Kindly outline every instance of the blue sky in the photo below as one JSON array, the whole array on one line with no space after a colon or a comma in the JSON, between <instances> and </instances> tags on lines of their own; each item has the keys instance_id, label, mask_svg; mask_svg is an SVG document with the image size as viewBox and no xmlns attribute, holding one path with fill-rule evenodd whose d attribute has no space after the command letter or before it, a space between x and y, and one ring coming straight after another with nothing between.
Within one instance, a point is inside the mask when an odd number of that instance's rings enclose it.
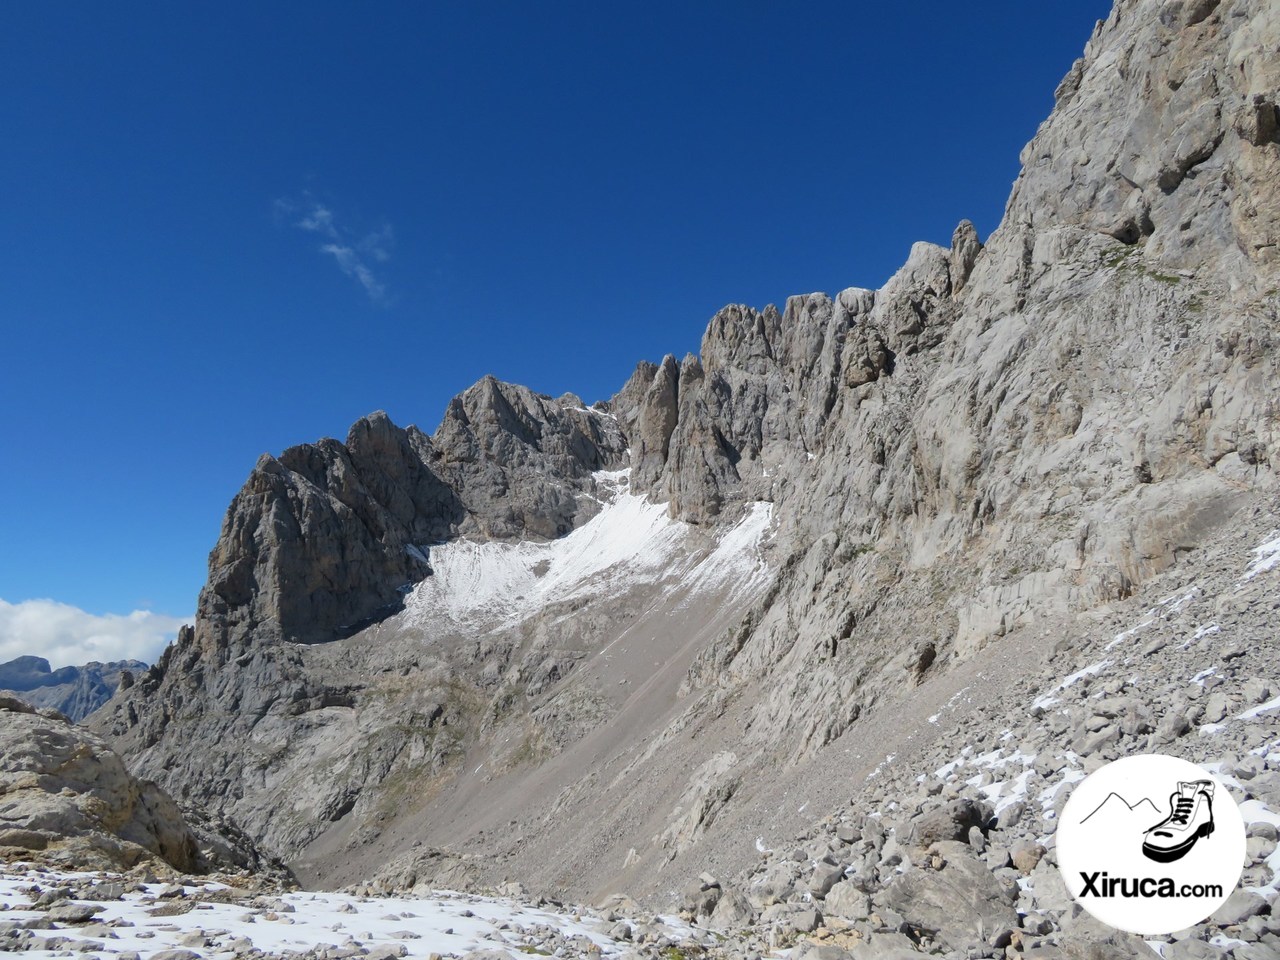
<instances>
[{"instance_id":1,"label":"blue sky","mask_svg":"<svg viewBox=\"0 0 1280 960\"><path fill-rule=\"evenodd\" d=\"M7 361L0 388L6 450L0 484L0 658L56 644L28 616L20 632L5 615L38 598L85 615L85 629L116 637L101 616L145 610L175 618L191 614L225 508L260 453L335 434L374 408L433 431L449 398L488 372L555 395L570 390L593 402L616 391L639 359L696 350L707 318L727 301L763 305L796 293L882 284L918 239L946 243L958 219L972 218L984 238L998 223L1022 147L1052 107L1052 93L1109 3L1002 0L974 8L956 4L444 3L5 4L0 10L0 258L0 311ZM152 638L103 640L96 652L135 650L148 660L173 621L157 617Z\"/></svg>"}]
</instances>

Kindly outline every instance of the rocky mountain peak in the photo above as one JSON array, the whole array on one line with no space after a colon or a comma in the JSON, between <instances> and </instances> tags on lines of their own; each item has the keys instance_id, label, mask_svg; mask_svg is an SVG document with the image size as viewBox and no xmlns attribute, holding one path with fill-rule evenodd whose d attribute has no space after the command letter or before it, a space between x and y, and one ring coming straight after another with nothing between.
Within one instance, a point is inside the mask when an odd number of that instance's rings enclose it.
<instances>
[{"instance_id":1,"label":"rocky mountain peak","mask_svg":"<svg viewBox=\"0 0 1280 960\"><path fill-rule=\"evenodd\" d=\"M349 634L398 609L405 589L430 574L429 545L459 536L494 538L525 536L549 538L564 535L591 510L592 473L623 466L628 444L612 414L585 406L572 394L557 400L487 376L452 400L435 435L397 426L382 410L354 422L344 443L330 438L288 448L277 457L264 453L230 507L210 560L210 581L200 596L198 631L214 649L248 640L318 642Z\"/></svg>"},{"instance_id":2,"label":"rocky mountain peak","mask_svg":"<svg viewBox=\"0 0 1280 960\"><path fill-rule=\"evenodd\" d=\"M1267 0L1189 0L1154 6L1134 0L1122 0L1096 28L1084 51L1056 91L1057 106L1022 153L1023 169L1010 198L1004 222L1022 233L1033 230L1046 242L1054 227L1075 226L1104 233L1128 245L1143 243L1146 256L1182 269L1213 267L1239 274L1238 260L1275 265L1280 237L1280 213L1275 190L1254 191L1245 185L1277 180L1277 93L1280 77L1274 45L1277 12Z\"/></svg>"}]
</instances>

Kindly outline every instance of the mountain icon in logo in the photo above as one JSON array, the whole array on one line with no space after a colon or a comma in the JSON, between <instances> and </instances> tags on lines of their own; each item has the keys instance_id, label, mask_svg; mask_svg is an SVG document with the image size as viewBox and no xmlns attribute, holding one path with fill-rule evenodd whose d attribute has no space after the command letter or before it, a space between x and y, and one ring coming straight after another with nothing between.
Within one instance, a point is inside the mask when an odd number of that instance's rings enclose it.
<instances>
[{"instance_id":1,"label":"mountain icon in logo","mask_svg":"<svg viewBox=\"0 0 1280 960\"><path fill-rule=\"evenodd\" d=\"M1092 821L1094 825L1103 824L1110 826L1128 826L1130 822L1148 824L1160 816L1160 810L1150 798L1144 797L1134 803L1129 803L1122 795L1112 791L1100 805L1079 822L1083 823ZM1145 831L1145 826L1138 829L1140 833Z\"/></svg>"}]
</instances>

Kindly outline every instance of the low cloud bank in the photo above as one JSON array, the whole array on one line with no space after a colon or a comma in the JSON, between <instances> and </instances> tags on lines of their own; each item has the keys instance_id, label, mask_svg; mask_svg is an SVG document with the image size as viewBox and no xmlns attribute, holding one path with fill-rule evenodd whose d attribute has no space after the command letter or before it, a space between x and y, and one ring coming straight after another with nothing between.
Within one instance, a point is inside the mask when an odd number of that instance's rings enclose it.
<instances>
[{"instance_id":1,"label":"low cloud bank","mask_svg":"<svg viewBox=\"0 0 1280 960\"><path fill-rule=\"evenodd\" d=\"M183 624L191 622L191 618L172 617L139 609L128 614L92 614L71 605L48 599L37 599L11 603L0 599L0 663L25 655L38 656L47 659L53 669L69 665L80 665L94 660L106 662L133 658L153 664Z\"/></svg>"}]
</instances>

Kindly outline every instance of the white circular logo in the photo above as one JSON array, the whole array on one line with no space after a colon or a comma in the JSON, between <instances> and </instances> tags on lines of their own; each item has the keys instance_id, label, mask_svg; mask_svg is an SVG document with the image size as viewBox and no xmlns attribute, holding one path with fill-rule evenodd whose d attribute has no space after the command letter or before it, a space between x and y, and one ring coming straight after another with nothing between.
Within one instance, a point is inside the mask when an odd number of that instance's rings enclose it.
<instances>
[{"instance_id":1,"label":"white circular logo","mask_svg":"<svg viewBox=\"0 0 1280 960\"><path fill-rule=\"evenodd\" d=\"M1060 816L1056 843L1059 866L1069 892L1080 905L1100 921L1126 931L1148 936L1168 934L1203 921L1223 904L1238 884L1245 860L1245 828L1236 803L1220 781L1194 764L1171 756L1148 754L1119 759L1098 769L1074 789Z\"/></svg>"}]
</instances>

